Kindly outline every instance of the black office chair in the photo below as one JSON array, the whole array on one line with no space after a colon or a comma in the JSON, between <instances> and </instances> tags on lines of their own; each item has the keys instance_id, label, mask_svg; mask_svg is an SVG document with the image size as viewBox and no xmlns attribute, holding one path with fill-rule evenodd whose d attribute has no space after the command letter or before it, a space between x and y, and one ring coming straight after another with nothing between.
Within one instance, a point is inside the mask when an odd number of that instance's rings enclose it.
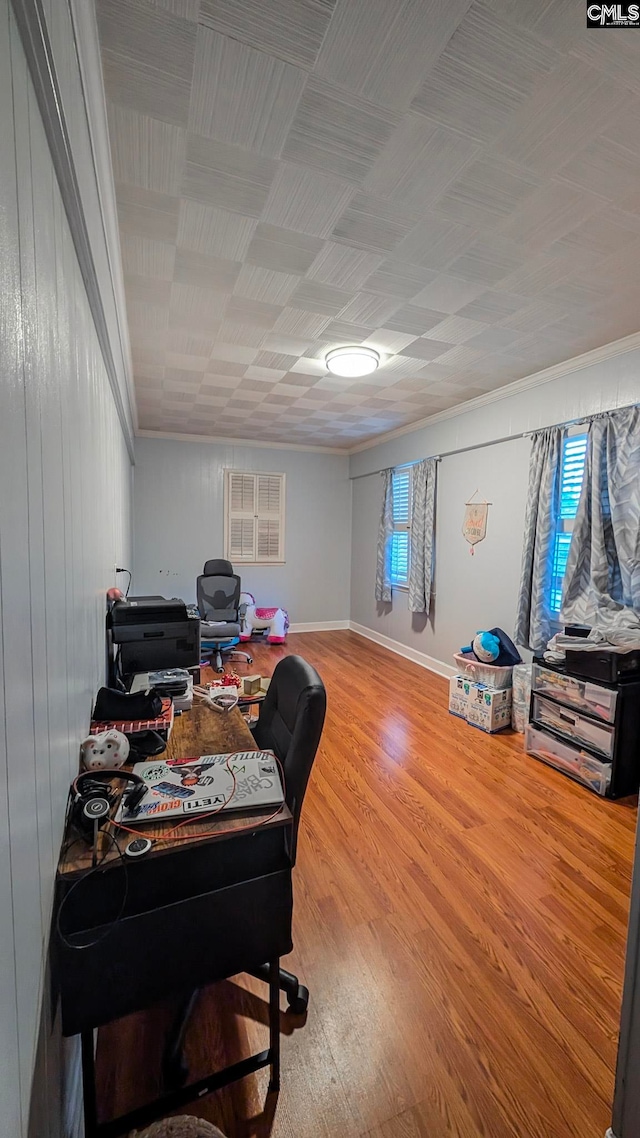
<instances>
[{"instance_id":1,"label":"black office chair","mask_svg":"<svg viewBox=\"0 0 640 1138\"><path fill-rule=\"evenodd\" d=\"M234 573L232 564L226 559L213 559L205 562L203 572L196 580L197 603L201 618L201 649L211 653L212 664L219 673L223 671L223 654L230 658L243 658L248 665L254 661L248 653L235 649L240 639L240 611L241 577Z\"/></svg>"},{"instance_id":2,"label":"black office chair","mask_svg":"<svg viewBox=\"0 0 640 1138\"><path fill-rule=\"evenodd\" d=\"M291 862L295 865L300 817L305 793L322 732L326 710L326 691L321 678L315 669L301 657L292 655L281 659L275 669L256 724L252 730L259 749L273 750L282 764L286 787L286 802L293 816ZM184 1036L199 993L194 991L180 1011L165 1050L164 1065L165 1078L169 1083L183 1082L189 1074L183 1056ZM295 975L280 968L280 987L287 995L288 1009L297 1015L304 1014L308 1008L309 992ZM259 967L250 974L268 982L268 964Z\"/></svg>"}]
</instances>

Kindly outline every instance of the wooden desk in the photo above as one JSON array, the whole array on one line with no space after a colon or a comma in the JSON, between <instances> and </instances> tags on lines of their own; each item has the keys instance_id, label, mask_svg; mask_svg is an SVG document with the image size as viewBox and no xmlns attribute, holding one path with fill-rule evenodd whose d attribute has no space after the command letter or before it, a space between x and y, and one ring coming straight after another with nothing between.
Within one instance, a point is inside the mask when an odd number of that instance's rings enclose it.
<instances>
[{"instance_id":1,"label":"wooden desk","mask_svg":"<svg viewBox=\"0 0 640 1138\"><path fill-rule=\"evenodd\" d=\"M196 700L192 709L177 717L163 758L175 759L258 749L238 706L223 714L214 710L201 701ZM282 827L293 821L288 807L284 804L282 810L272 819L273 810L232 811L181 826L179 839L162 840L163 835L176 828L176 819L143 824L136 828L142 836L161 840L155 845L145 858L157 858L176 848L189 845L188 836L199 842L211 842L237 831L242 826L259 827ZM86 842L77 840L70 832L65 838L57 872L62 875L84 873L91 869L92 851ZM114 833L122 848L133 836L114 827L107 827L98 837L98 861L102 866L121 859L110 837ZM113 788L119 790L125 785L114 779Z\"/></svg>"},{"instance_id":2,"label":"wooden desk","mask_svg":"<svg viewBox=\"0 0 640 1138\"><path fill-rule=\"evenodd\" d=\"M91 850L75 842L61 858L57 880L54 934L52 938L53 972L61 998L63 1034L82 1034L86 1138L110 1138L141 1126L262 1067L271 1066L271 1087L277 1090L279 1077L279 959L291 951L292 896L290 847L292 816L285 805L275 818L266 812L239 812L189 823L187 840L161 842L138 861L123 860L105 837L97 868L91 869ZM150 1006L169 995L181 994L242 972L252 972L269 963L269 1049L185 1088L174 1088L153 1104L106 1123L97 1122L93 1041L93 1029ZM176 721L166 754L171 759L257 748L238 708L224 715L198 703ZM139 827L141 833L157 839L175 827L175 819Z\"/></svg>"}]
</instances>

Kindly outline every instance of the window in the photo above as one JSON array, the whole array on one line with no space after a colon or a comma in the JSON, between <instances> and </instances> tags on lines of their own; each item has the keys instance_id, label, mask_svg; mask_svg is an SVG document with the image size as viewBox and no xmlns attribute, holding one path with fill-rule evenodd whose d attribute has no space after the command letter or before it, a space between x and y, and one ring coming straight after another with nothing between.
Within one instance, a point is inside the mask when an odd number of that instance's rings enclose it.
<instances>
[{"instance_id":1,"label":"window","mask_svg":"<svg viewBox=\"0 0 640 1138\"><path fill-rule=\"evenodd\" d=\"M411 480L411 466L395 468L392 475L392 505L393 529L391 551L391 582L394 587L408 587L410 559Z\"/></svg>"},{"instance_id":2,"label":"window","mask_svg":"<svg viewBox=\"0 0 640 1138\"><path fill-rule=\"evenodd\" d=\"M554 544L550 604L551 613L559 614L561 609L563 586L571 543L572 534L580 498L586 460L587 434L568 434L564 437L561 471L560 499Z\"/></svg>"},{"instance_id":3,"label":"window","mask_svg":"<svg viewBox=\"0 0 640 1138\"><path fill-rule=\"evenodd\" d=\"M258 473L227 470L225 474L225 556L233 563L284 563L285 504L285 475L281 473Z\"/></svg>"}]
</instances>

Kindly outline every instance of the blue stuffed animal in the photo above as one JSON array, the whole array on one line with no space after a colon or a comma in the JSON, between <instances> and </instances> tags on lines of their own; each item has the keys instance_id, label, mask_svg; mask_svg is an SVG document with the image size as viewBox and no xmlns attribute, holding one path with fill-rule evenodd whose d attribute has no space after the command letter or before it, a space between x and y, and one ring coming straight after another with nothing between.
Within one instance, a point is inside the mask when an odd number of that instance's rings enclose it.
<instances>
[{"instance_id":1,"label":"blue stuffed animal","mask_svg":"<svg viewBox=\"0 0 640 1138\"><path fill-rule=\"evenodd\" d=\"M523 661L514 644L504 631L498 628L487 631L478 631L471 644L461 649L462 654L473 656L479 662L500 667L510 667Z\"/></svg>"}]
</instances>

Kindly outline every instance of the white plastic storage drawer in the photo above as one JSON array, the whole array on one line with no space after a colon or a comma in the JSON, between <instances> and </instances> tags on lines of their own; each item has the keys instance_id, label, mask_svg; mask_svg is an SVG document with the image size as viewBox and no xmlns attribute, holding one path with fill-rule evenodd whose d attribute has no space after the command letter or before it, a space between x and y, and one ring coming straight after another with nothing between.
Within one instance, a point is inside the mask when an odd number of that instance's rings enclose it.
<instances>
[{"instance_id":1,"label":"white plastic storage drawer","mask_svg":"<svg viewBox=\"0 0 640 1138\"><path fill-rule=\"evenodd\" d=\"M527 753L566 773L572 777L588 786L602 796L607 793L611 780L611 764L597 759L593 756L586 753L547 734L530 723L527 727L525 737L525 749Z\"/></svg>"},{"instance_id":2,"label":"white plastic storage drawer","mask_svg":"<svg viewBox=\"0 0 640 1138\"><path fill-rule=\"evenodd\" d=\"M556 672L541 665L533 664L533 691L549 695L579 710L598 717L607 722L613 723L615 719L618 692L598 685L586 680Z\"/></svg>"},{"instance_id":3,"label":"white plastic storage drawer","mask_svg":"<svg viewBox=\"0 0 640 1138\"><path fill-rule=\"evenodd\" d=\"M614 728L599 723L563 705L557 703L534 692L531 719L536 723L558 732L576 744L593 748L610 760L613 756L614 744Z\"/></svg>"}]
</instances>

